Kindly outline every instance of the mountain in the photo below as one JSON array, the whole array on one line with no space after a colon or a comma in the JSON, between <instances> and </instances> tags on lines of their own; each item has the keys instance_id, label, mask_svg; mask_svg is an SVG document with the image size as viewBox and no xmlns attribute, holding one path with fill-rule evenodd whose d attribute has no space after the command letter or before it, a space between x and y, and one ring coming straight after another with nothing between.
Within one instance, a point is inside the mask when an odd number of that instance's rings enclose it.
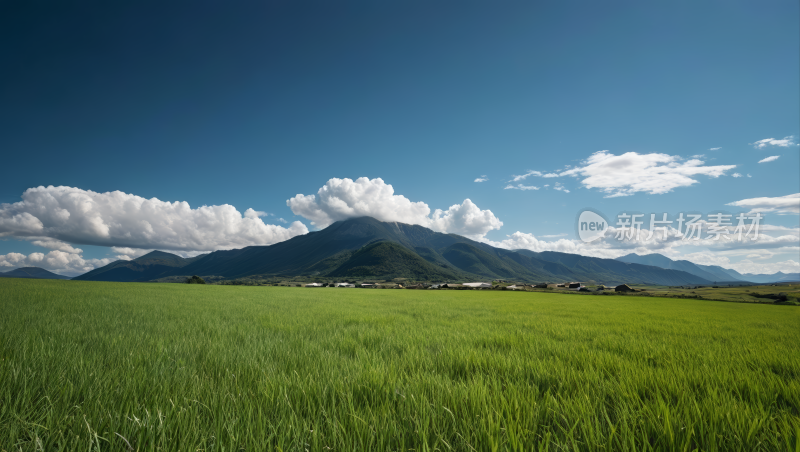
<instances>
[{"instance_id":1,"label":"mountain","mask_svg":"<svg viewBox=\"0 0 800 452\"><path fill-rule=\"evenodd\" d=\"M0 277L19 278L46 279L62 279L66 280L71 278L70 277L59 275L38 267L22 267L4 273L0 272Z\"/></svg>"},{"instance_id":2,"label":"mountain","mask_svg":"<svg viewBox=\"0 0 800 452\"><path fill-rule=\"evenodd\" d=\"M387 279L396 278L406 278L419 281L448 280L463 278L469 276L455 270L446 268L430 263L406 247L393 242L382 241L370 244L357 251L345 262L326 276L335 277L357 277L362 278L367 277Z\"/></svg>"},{"instance_id":3,"label":"mountain","mask_svg":"<svg viewBox=\"0 0 800 452\"><path fill-rule=\"evenodd\" d=\"M218 275L230 278L238 278L255 275L274 276L286 276L305 275L313 276L338 275L337 269L355 256L357 250L372 243L383 241L399 244L429 263L451 271L461 279L517 279L529 281L538 281L563 279L543 269L550 264L535 261L514 251L499 249L453 234L438 233L422 226L391 222L382 222L370 217L363 217L337 222L321 231L317 231L270 246L256 246L235 250L215 252L183 268L173 270L163 276L196 274L201 275ZM561 274L571 275L568 269L562 268ZM435 273L430 276L445 277L441 274Z\"/></svg>"},{"instance_id":4,"label":"mountain","mask_svg":"<svg viewBox=\"0 0 800 452\"><path fill-rule=\"evenodd\" d=\"M320 231L311 232L270 246L253 246L240 249L217 251L191 259L183 259L168 253L154 252L132 261L118 261L76 278L86 280L125 281L145 281L160 278L191 275L220 276L230 279L254 277L312 276L336 278L365 277L386 279L400 277L418 280L437 281L504 279L533 282L596 281L608 284L621 283L645 283L665 285L710 284L710 281L680 270L666 270L658 267L561 253L536 253L525 250L508 250L496 248L458 235L439 233L421 226L394 222L382 222L370 217L362 217L337 222Z\"/></svg>"},{"instance_id":5,"label":"mountain","mask_svg":"<svg viewBox=\"0 0 800 452\"><path fill-rule=\"evenodd\" d=\"M156 279L161 275L177 268L181 268L197 260L205 255L187 259L173 254L159 251L153 251L145 255L129 261L119 260L74 278L74 280L108 281L129 282L141 282Z\"/></svg>"},{"instance_id":6,"label":"mountain","mask_svg":"<svg viewBox=\"0 0 800 452\"><path fill-rule=\"evenodd\" d=\"M680 260L676 261L657 253L645 255L639 255L632 253L615 259L619 261L653 266L668 269L681 270L712 282L717 281L740 281L744 279L737 278L723 271L721 267L706 266L704 268L686 260Z\"/></svg>"}]
</instances>

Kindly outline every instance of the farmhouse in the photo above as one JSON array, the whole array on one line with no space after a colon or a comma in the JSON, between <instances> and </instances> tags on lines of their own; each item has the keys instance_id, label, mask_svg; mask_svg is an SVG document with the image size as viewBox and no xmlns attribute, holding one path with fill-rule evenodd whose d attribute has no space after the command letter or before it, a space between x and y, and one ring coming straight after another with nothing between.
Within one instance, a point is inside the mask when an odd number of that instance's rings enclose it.
<instances>
[{"instance_id":1,"label":"farmhouse","mask_svg":"<svg viewBox=\"0 0 800 452\"><path fill-rule=\"evenodd\" d=\"M375 284L367 283L362 283L360 286L363 288L372 288L376 287Z\"/></svg>"},{"instance_id":2,"label":"farmhouse","mask_svg":"<svg viewBox=\"0 0 800 452\"><path fill-rule=\"evenodd\" d=\"M323 287L323 284L319 283L308 283L310 284L306 284L305 287Z\"/></svg>"},{"instance_id":3,"label":"farmhouse","mask_svg":"<svg viewBox=\"0 0 800 452\"><path fill-rule=\"evenodd\" d=\"M525 290L525 286L515 285L509 285L511 286L506 286L506 289L509 290Z\"/></svg>"},{"instance_id":4,"label":"farmhouse","mask_svg":"<svg viewBox=\"0 0 800 452\"><path fill-rule=\"evenodd\" d=\"M568 284L568 289L577 291L581 289L583 287L581 283L579 282L572 282Z\"/></svg>"},{"instance_id":5,"label":"farmhouse","mask_svg":"<svg viewBox=\"0 0 800 452\"><path fill-rule=\"evenodd\" d=\"M336 283L336 287L353 288L356 286L354 284L346 283Z\"/></svg>"},{"instance_id":6,"label":"farmhouse","mask_svg":"<svg viewBox=\"0 0 800 452\"><path fill-rule=\"evenodd\" d=\"M622 284L615 287L615 291L618 292L632 292L635 290L626 284Z\"/></svg>"}]
</instances>

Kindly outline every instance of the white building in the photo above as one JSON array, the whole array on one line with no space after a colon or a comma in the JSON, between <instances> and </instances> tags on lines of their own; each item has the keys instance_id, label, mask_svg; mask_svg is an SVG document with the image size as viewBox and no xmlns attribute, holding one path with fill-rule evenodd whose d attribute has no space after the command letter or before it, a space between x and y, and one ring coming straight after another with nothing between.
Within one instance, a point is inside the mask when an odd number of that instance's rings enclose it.
<instances>
[{"instance_id":1,"label":"white building","mask_svg":"<svg viewBox=\"0 0 800 452\"><path fill-rule=\"evenodd\" d=\"M354 284L346 283L336 283L336 287L353 288L356 286Z\"/></svg>"},{"instance_id":2,"label":"white building","mask_svg":"<svg viewBox=\"0 0 800 452\"><path fill-rule=\"evenodd\" d=\"M490 288L493 286L489 283L481 282L473 282L471 283L466 283L462 284L463 286L473 288Z\"/></svg>"},{"instance_id":3,"label":"white building","mask_svg":"<svg viewBox=\"0 0 800 452\"><path fill-rule=\"evenodd\" d=\"M308 283L310 284L306 284L305 287L322 287L322 284L320 283Z\"/></svg>"}]
</instances>

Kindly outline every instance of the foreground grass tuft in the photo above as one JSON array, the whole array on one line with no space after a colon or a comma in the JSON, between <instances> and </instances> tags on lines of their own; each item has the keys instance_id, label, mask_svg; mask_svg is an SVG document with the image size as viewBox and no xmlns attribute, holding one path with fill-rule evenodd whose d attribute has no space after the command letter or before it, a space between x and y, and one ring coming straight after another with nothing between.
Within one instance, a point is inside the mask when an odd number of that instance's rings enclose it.
<instances>
[{"instance_id":1,"label":"foreground grass tuft","mask_svg":"<svg viewBox=\"0 0 800 452\"><path fill-rule=\"evenodd\" d=\"M800 310L790 307L631 297L571 296L541 293L331 289L46 281L0 279L0 450L194 450L217 451L256 450L478 450L742 450L800 450Z\"/></svg>"}]
</instances>

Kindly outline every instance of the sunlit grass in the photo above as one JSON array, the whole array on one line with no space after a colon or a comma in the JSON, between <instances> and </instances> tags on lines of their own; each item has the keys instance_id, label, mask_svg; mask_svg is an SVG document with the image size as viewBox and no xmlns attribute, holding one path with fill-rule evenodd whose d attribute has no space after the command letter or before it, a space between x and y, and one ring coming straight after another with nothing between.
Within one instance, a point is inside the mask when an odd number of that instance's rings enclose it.
<instances>
[{"instance_id":1,"label":"sunlit grass","mask_svg":"<svg viewBox=\"0 0 800 452\"><path fill-rule=\"evenodd\" d=\"M273 450L477 450L800 450L800 308L674 299L474 291L373 290L44 281L0 279L0 450Z\"/></svg>"}]
</instances>

